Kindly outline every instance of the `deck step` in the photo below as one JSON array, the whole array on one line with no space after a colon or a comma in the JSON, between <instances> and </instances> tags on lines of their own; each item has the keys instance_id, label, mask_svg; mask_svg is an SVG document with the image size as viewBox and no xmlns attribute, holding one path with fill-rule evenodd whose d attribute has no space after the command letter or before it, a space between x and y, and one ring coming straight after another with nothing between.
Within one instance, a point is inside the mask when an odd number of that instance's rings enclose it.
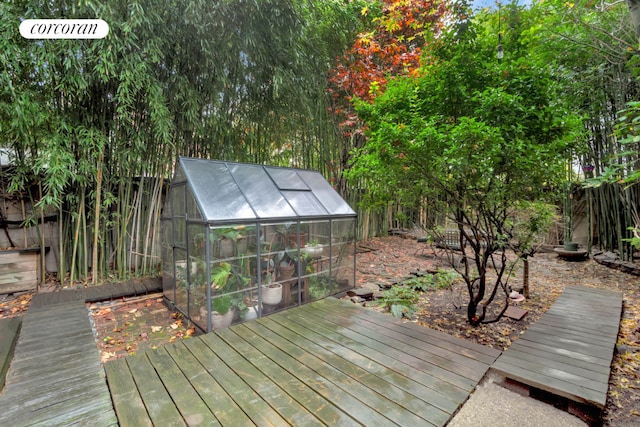
<instances>
[{"instance_id":1,"label":"deck step","mask_svg":"<svg viewBox=\"0 0 640 427\"><path fill-rule=\"evenodd\" d=\"M579 286L568 286L551 308L499 357L490 369L490 373L509 384L525 387L558 401L567 400L569 409L576 404L580 411L590 414L600 414L605 407L612 361L616 344L622 310L622 293Z\"/></svg>"}]
</instances>

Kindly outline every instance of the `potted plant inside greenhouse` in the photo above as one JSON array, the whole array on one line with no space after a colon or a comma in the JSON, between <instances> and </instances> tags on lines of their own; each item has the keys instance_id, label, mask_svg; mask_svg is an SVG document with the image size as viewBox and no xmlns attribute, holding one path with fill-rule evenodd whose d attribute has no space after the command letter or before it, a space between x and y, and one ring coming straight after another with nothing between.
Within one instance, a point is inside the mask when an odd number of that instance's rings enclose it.
<instances>
[{"instance_id":1,"label":"potted plant inside greenhouse","mask_svg":"<svg viewBox=\"0 0 640 427\"><path fill-rule=\"evenodd\" d=\"M210 313L211 322L213 329L217 329L228 326L232 323L236 310L240 311L246 311L247 307L244 303L241 291L248 286L250 279L241 275L229 262L222 262L211 271L211 291L212 295L210 307L205 303L200 309L201 318L204 322L207 318L207 313ZM242 265L240 269L242 272Z\"/></svg>"}]
</instances>

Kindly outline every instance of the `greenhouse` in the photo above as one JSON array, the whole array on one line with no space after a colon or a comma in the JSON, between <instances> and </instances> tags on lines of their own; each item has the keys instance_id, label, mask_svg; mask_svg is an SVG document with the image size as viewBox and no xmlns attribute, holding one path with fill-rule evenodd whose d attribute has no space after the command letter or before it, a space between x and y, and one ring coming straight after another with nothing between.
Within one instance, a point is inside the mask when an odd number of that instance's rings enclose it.
<instances>
[{"instance_id":1,"label":"greenhouse","mask_svg":"<svg viewBox=\"0 0 640 427\"><path fill-rule=\"evenodd\" d=\"M316 171L180 157L178 162L163 211L162 224L163 293L169 304L182 313L200 329L207 332L343 292L355 286L355 248L356 214L323 177Z\"/></svg>"}]
</instances>

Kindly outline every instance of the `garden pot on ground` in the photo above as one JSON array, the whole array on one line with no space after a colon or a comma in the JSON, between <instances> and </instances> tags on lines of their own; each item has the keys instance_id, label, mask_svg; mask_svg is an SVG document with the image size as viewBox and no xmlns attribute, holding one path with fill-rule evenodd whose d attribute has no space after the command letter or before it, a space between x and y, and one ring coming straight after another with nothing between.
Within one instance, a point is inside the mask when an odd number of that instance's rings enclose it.
<instances>
[{"instance_id":1,"label":"garden pot on ground","mask_svg":"<svg viewBox=\"0 0 640 427\"><path fill-rule=\"evenodd\" d=\"M574 242L564 242L563 247L565 251L577 251L578 249L578 243Z\"/></svg>"}]
</instances>

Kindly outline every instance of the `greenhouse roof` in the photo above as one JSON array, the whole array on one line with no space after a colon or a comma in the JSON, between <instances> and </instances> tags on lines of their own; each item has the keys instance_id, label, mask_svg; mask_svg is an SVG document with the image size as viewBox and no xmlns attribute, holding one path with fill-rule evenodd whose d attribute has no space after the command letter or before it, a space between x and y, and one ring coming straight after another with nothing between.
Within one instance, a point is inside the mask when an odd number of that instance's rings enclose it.
<instances>
[{"instance_id":1,"label":"greenhouse roof","mask_svg":"<svg viewBox=\"0 0 640 427\"><path fill-rule=\"evenodd\" d=\"M249 220L259 220L326 217L339 216L355 216L356 214L324 178L318 171L306 170L181 157L174 179L174 184L186 181L201 212L203 218L206 222Z\"/></svg>"}]
</instances>

